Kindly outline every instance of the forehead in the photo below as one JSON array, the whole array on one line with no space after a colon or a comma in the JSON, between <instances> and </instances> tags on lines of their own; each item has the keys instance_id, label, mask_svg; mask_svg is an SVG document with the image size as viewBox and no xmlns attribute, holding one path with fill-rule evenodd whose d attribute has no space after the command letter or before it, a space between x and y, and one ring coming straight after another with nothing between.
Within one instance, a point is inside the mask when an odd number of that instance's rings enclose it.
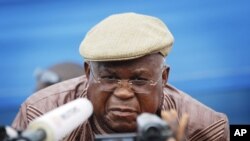
<instances>
[{"instance_id":1,"label":"forehead","mask_svg":"<svg viewBox=\"0 0 250 141\"><path fill-rule=\"evenodd\" d=\"M136 59L121 61L117 61L99 62L91 62L91 64L93 64L94 69L102 70L103 69L128 69L132 70L137 69L143 69L150 70L160 68L162 68L162 66L164 63L164 57L158 53L154 53L156 54L152 54L141 57Z\"/></svg>"}]
</instances>

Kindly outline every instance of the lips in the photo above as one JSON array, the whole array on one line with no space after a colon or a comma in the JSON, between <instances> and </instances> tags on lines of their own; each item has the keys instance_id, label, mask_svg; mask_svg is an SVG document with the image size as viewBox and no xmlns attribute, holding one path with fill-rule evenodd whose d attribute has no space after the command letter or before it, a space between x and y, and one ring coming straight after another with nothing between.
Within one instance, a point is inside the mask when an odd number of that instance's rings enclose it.
<instances>
[{"instance_id":1,"label":"lips","mask_svg":"<svg viewBox=\"0 0 250 141\"><path fill-rule=\"evenodd\" d=\"M111 111L115 111L126 112L137 112L135 109L126 107L113 107L108 109Z\"/></svg>"},{"instance_id":2,"label":"lips","mask_svg":"<svg viewBox=\"0 0 250 141\"><path fill-rule=\"evenodd\" d=\"M134 108L122 107L112 107L111 109L110 107L108 111L113 115L117 117L122 117L120 118L124 117L124 118L126 117L127 118L131 117L129 118L136 118L138 113L137 110L133 109Z\"/></svg>"}]
</instances>

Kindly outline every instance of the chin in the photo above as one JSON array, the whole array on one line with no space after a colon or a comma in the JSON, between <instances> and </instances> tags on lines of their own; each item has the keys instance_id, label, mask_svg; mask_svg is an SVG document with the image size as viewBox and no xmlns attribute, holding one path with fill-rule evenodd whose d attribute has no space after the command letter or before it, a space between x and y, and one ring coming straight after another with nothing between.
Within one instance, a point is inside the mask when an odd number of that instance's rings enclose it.
<instances>
[{"instance_id":1,"label":"chin","mask_svg":"<svg viewBox=\"0 0 250 141\"><path fill-rule=\"evenodd\" d=\"M106 124L108 128L115 132L120 133L136 132L137 126L136 117L138 116L137 113L133 112L123 112L111 111L113 112L108 112L104 117L105 124Z\"/></svg>"},{"instance_id":2,"label":"chin","mask_svg":"<svg viewBox=\"0 0 250 141\"><path fill-rule=\"evenodd\" d=\"M125 133L136 132L136 123L115 123L110 125L109 125L112 130L119 133Z\"/></svg>"},{"instance_id":3,"label":"chin","mask_svg":"<svg viewBox=\"0 0 250 141\"><path fill-rule=\"evenodd\" d=\"M120 121L122 120L115 121L108 119L109 120L105 120L105 124L106 124L108 128L115 132L120 133L127 133L136 132L137 127L136 122L137 121Z\"/></svg>"}]
</instances>

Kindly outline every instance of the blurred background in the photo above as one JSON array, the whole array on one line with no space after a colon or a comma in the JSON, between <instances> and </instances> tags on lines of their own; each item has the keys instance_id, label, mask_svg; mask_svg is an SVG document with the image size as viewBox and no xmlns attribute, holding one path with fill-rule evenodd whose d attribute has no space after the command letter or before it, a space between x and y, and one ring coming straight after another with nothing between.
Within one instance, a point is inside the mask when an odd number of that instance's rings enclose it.
<instances>
[{"instance_id":1,"label":"blurred background","mask_svg":"<svg viewBox=\"0 0 250 141\"><path fill-rule=\"evenodd\" d=\"M16 114L20 105L27 97L33 93L36 87L36 79L33 74L37 68L45 69L54 64L65 62L73 62L82 65L83 60L77 51L80 43L89 29L104 18L114 13L131 12L146 14L158 17L164 21L172 32L175 38L175 42L172 51L168 57L167 62L171 67L169 82L212 108L227 115L231 124L250 124L250 46L250 7L249 9L250 2L246 0L235 1L221 0L205 0L201 1L195 0L181 1L165 0L147 1L139 0L135 1L129 0L119 0L92 1L76 0L72 1L64 0L0 0L0 56L1 60L0 67L0 124L5 125L10 125Z\"/></svg>"}]
</instances>

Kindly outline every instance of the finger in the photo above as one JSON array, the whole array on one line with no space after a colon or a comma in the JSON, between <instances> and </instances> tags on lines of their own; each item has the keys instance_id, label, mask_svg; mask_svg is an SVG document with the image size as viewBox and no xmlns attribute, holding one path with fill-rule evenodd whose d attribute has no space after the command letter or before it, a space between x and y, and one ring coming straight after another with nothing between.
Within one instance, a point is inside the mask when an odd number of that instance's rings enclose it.
<instances>
[{"instance_id":1,"label":"finger","mask_svg":"<svg viewBox=\"0 0 250 141\"><path fill-rule=\"evenodd\" d=\"M170 117L169 124L172 125L172 130L176 131L176 130L178 127L178 115L176 110L171 109L170 112Z\"/></svg>"},{"instance_id":2,"label":"finger","mask_svg":"<svg viewBox=\"0 0 250 141\"><path fill-rule=\"evenodd\" d=\"M172 130L175 132L176 130L177 125L178 127L178 122L176 117L177 113L176 115L174 111L162 111L162 118L167 122L171 129Z\"/></svg>"},{"instance_id":3,"label":"finger","mask_svg":"<svg viewBox=\"0 0 250 141\"><path fill-rule=\"evenodd\" d=\"M172 119L176 119L178 117L177 112L176 110L171 109L170 112Z\"/></svg>"},{"instance_id":4,"label":"finger","mask_svg":"<svg viewBox=\"0 0 250 141\"><path fill-rule=\"evenodd\" d=\"M167 122L171 119L170 113L167 111L162 111L161 114L162 118Z\"/></svg>"},{"instance_id":5,"label":"finger","mask_svg":"<svg viewBox=\"0 0 250 141\"><path fill-rule=\"evenodd\" d=\"M176 141L176 139L172 137L168 139L166 140L168 141Z\"/></svg>"},{"instance_id":6,"label":"finger","mask_svg":"<svg viewBox=\"0 0 250 141\"><path fill-rule=\"evenodd\" d=\"M162 111L162 117L168 124L169 125L171 130L172 130L174 138L175 136L176 138L177 130L179 128L177 112L177 111L172 109L169 111Z\"/></svg>"},{"instance_id":7,"label":"finger","mask_svg":"<svg viewBox=\"0 0 250 141\"><path fill-rule=\"evenodd\" d=\"M177 112L175 110L171 109L170 111L162 111L162 113L161 114L163 119L169 123L170 121L172 123L176 121L177 119Z\"/></svg>"},{"instance_id":8,"label":"finger","mask_svg":"<svg viewBox=\"0 0 250 141\"><path fill-rule=\"evenodd\" d=\"M188 116L185 112L185 114L183 114L181 118L179 123L179 127L177 131L177 138L176 136L177 140L178 141L182 141L184 138L185 133L188 121Z\"/></svg>"}]
</instances>

